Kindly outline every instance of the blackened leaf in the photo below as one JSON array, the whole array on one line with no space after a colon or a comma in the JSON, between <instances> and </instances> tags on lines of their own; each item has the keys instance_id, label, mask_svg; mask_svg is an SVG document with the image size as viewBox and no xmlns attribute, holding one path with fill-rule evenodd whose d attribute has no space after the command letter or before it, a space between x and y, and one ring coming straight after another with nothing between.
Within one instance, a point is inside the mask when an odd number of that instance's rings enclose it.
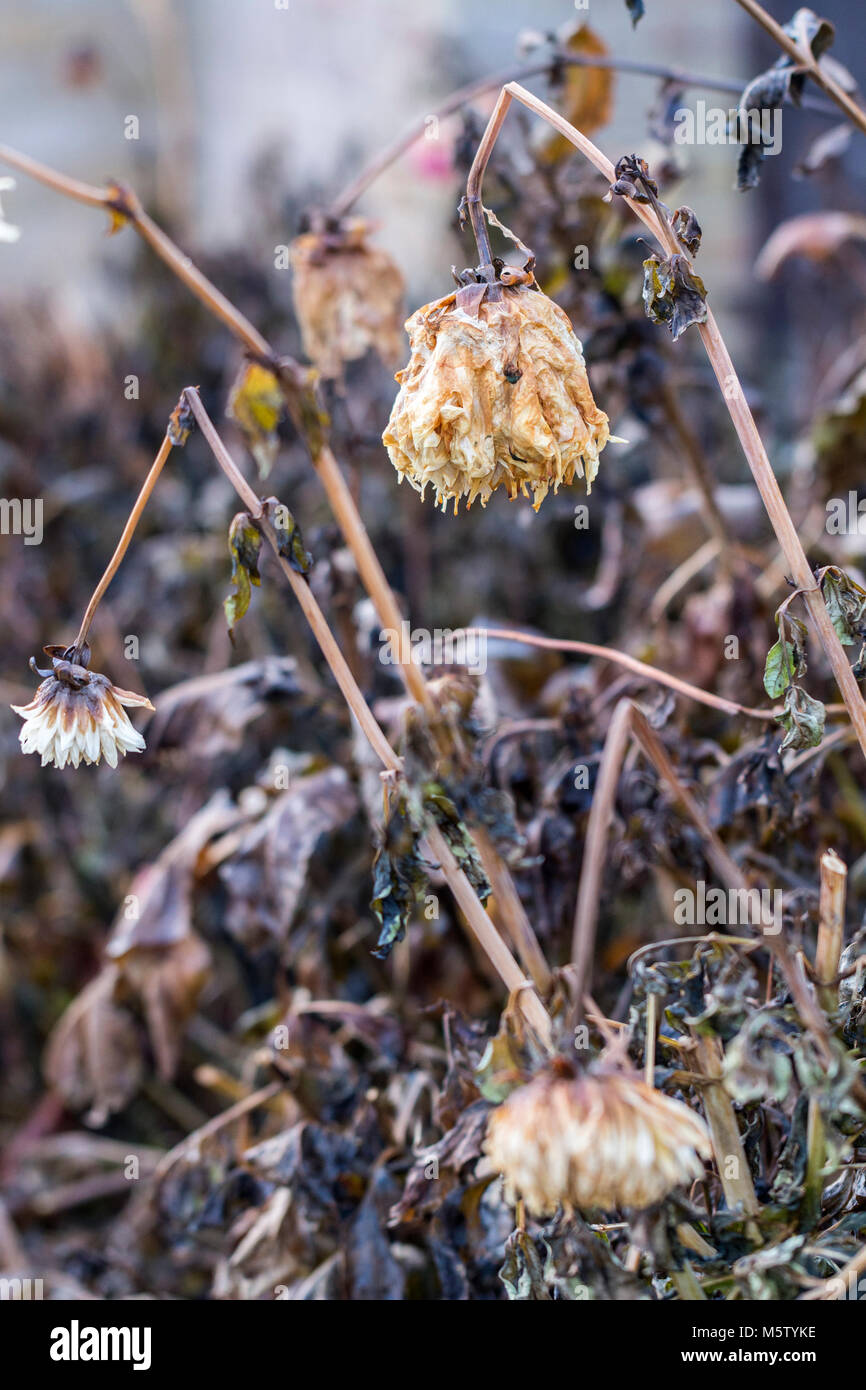
<instances>
[{"instance_id":1,"label":"blackened leaf","mask_svg":"<svg viewBox=\"0 0 866 1390\"><path fill-rule=\"evenodd\" d=\"M757 144L744 144L741 148L738 157L736 175L736 190L740 192L747 191L758 186L760 181L760 169L764 156L762 147Z\"/></svg>"},{"instance_id":2,"label":"blackened leaf","mask_svg":"<svg viewBox=\"0 0 866 1390\"><path fill-rule=\"evenodd\" d=\"M646 204L651 201L648 192L658 197L658 184L650 177L648 165L645 160L633 154L619 158L615 167L615 179L605 200L609 202L612 194L629 197L634 201Z\"/></svg>"},{"instance_id":3,"label":"blackened leaf","mask_svg":"<svg viewBox=\"0 0 866 1390\"><path fill-rule=\"evenodd\" d=\"M282 416L285 403L280 381L273 371L259 363L250 361L243 365L232 387L226 412L239 426L257 465L262 478L268 477L278 449L277 427Z\"/></svg>"},{"instance_id":4,"label":"blackened leaf","mask_svg":"<svg viewBox=\"0 0 866 1390\"><path fill-rule=\"evenodd\" d=\"M672 228L679 241L683 244L692 256L696 255L700 248L702 235L702 230L693 210L687 206L680 206L674 213L672 219Z\"/></svg>"},{"instance_id":5,"label":"blackened leaf","mask_svg":"<svg viewBox=\"0 0 866 1390\"><path fill-rule=\"evenodd\" d=\"M784 27L785 32L803 48L810 49L813 57L818 59L832 46L835 36L835 27L829 20L819 17L808 7L801 7L795 13L792 18Z\"/></svg>"},{"instance_id":6,"label":"blackened leaf","mask_svg":"<svg viewBox=\"0 0 866 1390\"><path fill-rule=\"evenodd\" d=\"M824 705L811 697L798 685L792 684L786 691L784 712L777 718L786 730L786 735L780 747L780 751L790 748L794 750L817 746L823 737L826 714Z\"/></svg>"},{"instance_id":7,"label":"blackened leaf","mask_svg":"<svg viewBox=\"0 0 866 1390\"><path fill-rule=\"evenodd\" d=\"M704 322L707 316L706 289L701 279L694 274L684 256L674 255L665 261L653 256L644 261L644 281L642 295L647 316L655 322L668 325L675 341L691 324Z\"/></svg>"},{"instance_id":8,"label":"blackened leaf","mask_svg":"<svg viewBox=\"0 0 866 1390\"><path fill-rule=\"evenodd\" d=\"M419 835L404 802L400 802L389 817L384 830L383 841L374 864L372 910L382 928L373 955L385 960L395 944L403 939L420 890L426 882L425 865L419 851Z\"/></svg>"},{"instance_id":9,"label":"blackened leaf","mask_svg":"<svg viewBox=\"0 0 866 1390\"><path fill-rule=\"evenodd\" d=\"M305 576L310 572L313 562L312 556L305 548L301 532L290 510L275 497L270 497L264 502L265 516L275 531L280 555L287 560L295 571Z\"/></svg>"},{"instance_id":10,"label":"blackened leaf","mask_svg":"<svg viewBox=\"0 0 866 1390\"><path fill-rule=\"evenodd\" d=\"M431 782L424 787L423 798L424 808L431 813L448 844L458 864L466 875L482 902L486 902L490 894L491 888L474 843L461 817L455 802L441 783Z\"/></svg>"},{"instance_id":11,"label":"blackened leaf","mask_svg":"<svg viewBox=\"0 0 866 1390\"><path fill-rule=\"evenodd\" d=\"M642 0L626 0L626 6L632 19L633 28L634 28L645 13L645 6Z\"/></svg>"},{"instance_id":12,"label":"blackened leaf","mask_svg":"<svg viewBox=\"0 0 866 1390\"><path fill-rule=\"evenodd\" d=\"M258 568L258 559L262 540L261 533L248 513L242 511L234 517L229 530L229 546L232 559L231 578L235 591L224 600L224 608L230 636L233 636L234 626L244 615L249 607L251 584L260 585L260 576Z\"/></svg>"}]
</instances>

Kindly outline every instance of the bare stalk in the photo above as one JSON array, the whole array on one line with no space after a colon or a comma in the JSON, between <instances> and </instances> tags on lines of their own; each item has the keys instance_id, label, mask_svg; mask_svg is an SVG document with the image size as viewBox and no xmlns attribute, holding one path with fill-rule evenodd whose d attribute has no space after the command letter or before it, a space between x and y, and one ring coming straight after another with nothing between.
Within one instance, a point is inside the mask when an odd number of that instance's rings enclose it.
<instances>
[{"instance_id":1,"label":"bare stalk","mask_svg":"<svg viewBox=\"0 0 866 1390\"><path fill-rule=\"evenodd\" d=\"M717 1037L704 1036L693 1032L694 1050L691 1054L695 1070L710 1083L699 1088L709 1126L714 1157L728 1207L734 1212L740 1207L746 1216L755 1216L760 1209L742 1142L732 1101L722 1083L724 1054L721 1042ZM752 1232L757 1244L762 1243L757 1228L752 1223Z\"/></svg>"},{"instance_id":2,"label":"bare stalk","mask_svg":"<svg viewBox=\"0 0 866 1390\"><path fill-rule=\"evenodd\" d=\"M457 630L454 635L476 636L481 635L551 650L569 651L609 661L623 667L648 680L665 686L688 698L733 715L739 714L755 719L768 721L775 718L775 710L746 707L700 688L616 649L572 639L549 638L516 630L484 627L471 627Z\"/></svg>"},{"instance_id":3,"label":"bare stalk","mask_svg":"<svg viewBox=\"0 0 866 1390\"><path fill-rule=\"evenodd\" d=\"M633 736L701 833L706 857L727 887L739 890L746 886L745 878L710 825L701 807L679 778L663 745L637 706L626 698L616 706L608 730L590 810L575 912L572 945L573 974L576 998L580 999L590 982L602 879L607 855L608 837L622 765L630 740Z\"/></svg>"},{"instance_id":4,"label":"bare stalk","mask_svg":"<svg viewBox=\"0 0 866 1390\"><path fill-rule=\"evenodd\" d=\"M187 388L183 395L218 463L261 530L303 611L326 660L352 713L385 768L391 772L399 771L401 762L376 721L331 632L324 615L307 583L280 554L277 536L264 515L263 506L233 461L194 388ZM491 961L510 993L518 991L519 1002L528 1021L547 1047L551 1042L550 1019L540 1000L494 926L465 875L458 865L439 829L431 820L425 826L425 837L474 936Z\"/></svg>"},{"instance_id":5,"label":"bare stalk","mask_svg":"<svg viewBox=\"0 0 866 1390\"><path fill-rule=\"evenodd\" d=\"M757 486L796 587L804 591L804 599L843 698L863 752L866 757L866 705L832 621L780 489L732 361L710 308L705 323L699 325L700 334ZM514 82L505 86L487 129L499 131L512 97L543 118L581 151L610 184L615 178L614 166L590 140L544 102ZM685 254L670 229L653 208L625 198L635 215L647 226L668 254ZM479 197L482 169L476 169ZM482 144L489 155L489 141Z\"/></svg>"},{"instance_id":6,"label":"bare stalk","mask_svg":"<svg viewBox=\"0 0 866 1390\"><path fill-rule=\"evenodd\" d=\"M91 623L99 604L122 561L149 498L172 448L171 438L166 434L133 507L111 559L88 604L74 644L79 649L85 645Z\"/></svg>"},{"instance_id":7,"label":"bare stalk","mask_svg":"<svg viewBox=\"0 0 866 1390\"><path fill-rule=\"evenodd\" d=\"M811 78L840 108L856 127L866 134L866 111L828 74L823 70L807 45L799 45L756 0L737 0L738 4L759 24L794 61L798 67L806 70Z\"/></svg>"}]
</instances>

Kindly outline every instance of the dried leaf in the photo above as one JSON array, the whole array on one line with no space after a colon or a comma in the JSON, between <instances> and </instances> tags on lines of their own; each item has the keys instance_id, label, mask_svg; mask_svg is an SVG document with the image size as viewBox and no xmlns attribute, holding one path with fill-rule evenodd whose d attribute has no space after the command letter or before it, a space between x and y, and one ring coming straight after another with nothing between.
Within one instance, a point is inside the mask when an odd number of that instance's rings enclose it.
<instances>
[{"instance_id":1,"label":"dried leaf","mask_svg":"<svg viewBox=\"0 0 866 1390\"><path fill-rule=\"evenodd\" d=\"M113 1001L119 971L112 965L105 968L70 1004L52 1031L46 1047L44 1069L47 1082L57 1090L69 1108L76 1111L90 1107L86 1122L95 1127L103 1125L110 1115L122 1110L137 1090L142 1076L142 1053L141 1042L132 1017Z\"/></svg>"},{"instance_id":2,"label":"dried leaf","mask_svg":"<svg viewBox=\"0 0 866 1390\"><path fill-rule=\"evenodd\" d=\"M261 581L258 566L258 561L262 540L261 533L252 518L245 511L235 515L230 526L228 539L232 562L231 580L235 591L224 600L224 608L229 634L233 638L235 624L247 613L251 594L251 584L259 586Z\"/></svg>"},{"instance_id":3,"label":"dried leaf","mask_svg":"<svg viewBox=\"0 0 866 1390\"><path fill-rule=\"evenodd\" d=\"M395 944L404 937L419 893L426 882L426 867L420 854L418 830L402 798L387 819L382 842L374 862L373 893L370 907L382 927L374 954L381 959L386 959Z\"/></svg>"},{"instance_id":4,"label":"dried leaf","mask_svg":"<svg viewBox=\"0 0 866 1390\"><path fill-rule=\"evenodd\" d=\"M866 217L849 212L817 212L804 214L787 220L776 228L763 247L756 262L755 270L760 279L770 280L790 256L802 256L819 264L833 256L851 239L866 240Z\"/></svg>"},{"instance_id":5,"label":"dried leaf","mask_svg":"<svg viewBox=\"0 0 866 1390\"><path fill-rule=\"evenodd\" d=\"M819 701L810 697L799 685L791 684L786 691L784 712L778 716L778 721L786 730L786 735L780 747L780 751L790 748L796 750L816 746L820 744L824 731L826 713L824 705Z\"/></svg>"},{"instance_id":6,"label":"dried leaf","mask_svg":"<svg viewBox=\"0 0 866 1390\"><path fill-rule=\"evenodd\" d=\"M693 257L700 249L702 234L702 230L694 212L690 207L684 205L676 209L671 220L672 228L675 235Z\"/></svg>"},{"instance_id":7,"label":"dried leaf","mask_svg":"<svg viewBox=\"0 0 866 1390\"><path fill-rule=\"evenodd\" d=\"M266 478L270 472L279 447L277 428L286 407L280 380L271 369L256 362L249 361L244 363L231 389L226 412L238 425L255 460L262 478Z\"/></svg>"},{"instance_id":8,"label":"dried leaf","mask_svg":"<svg viewBox=\"0 0 866 1390\"><path fill-rule=\"evenodd\" d=\"M644 272L643 299L647 316L655 322L668 325L675 342L691 324L705 322L707 314L706 297L707 292L701 279L694 274L684 256L674 255L665 261L654 255L643 262Z\"/></svg>"},{"instance_id":9,"label":"dried leaf","mask_svg":"<svg viewBox=\"0 0 866 1390\"><path fill-rule=\"evenodd\" d=\"M588 136L605 125L611 119L613 88L613 73L611 69L591 66L563 65L560 90L557 105L567 120ZM558 36L560 50L577 56L606 57L610 54L607 45L586 23L574 23ZM573 145L558 133L553 133L544 142L539 153L543 163L552 164L570 156L574 149Z\"/></svg>"},{"instance_id":10,"label":"dried leaf","mask_svg":"<svg viewBox=\"0 0 866 1390\"><path fill-rule=\"evenodd\" d=\"M301 532L290 510L275 497L269 497L264 503L264 515L273 528L277 538L279 553L291 566L298 573L306 576L311 570L313 563L312 555L305 548Z\"/></svg>"}]
</instances>

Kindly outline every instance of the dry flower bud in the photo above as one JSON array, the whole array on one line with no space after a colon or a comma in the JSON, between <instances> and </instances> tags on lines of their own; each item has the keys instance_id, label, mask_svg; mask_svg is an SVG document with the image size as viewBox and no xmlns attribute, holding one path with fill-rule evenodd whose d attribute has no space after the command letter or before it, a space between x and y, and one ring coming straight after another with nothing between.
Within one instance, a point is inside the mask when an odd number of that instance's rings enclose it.
<instances>
[{"instance_id":1,"label":"dry flower bud","mask_svg":"<svg viewBox=\"0 0 866 1390\"><path fill-rule=\"evenodd\" d=\"M103 755L110 766L117 767L118 756L145 750L145 740L132 726L123 706L154 708L145 696L115 687L105 675L90 671L76 659L81 653L56 647L46 649L50 654L64 652L52 658L52 671L36 671L45 677L31 702L24 706L11 706L25 721L19 736L22 752L41 754L42 767L51 763L61 769L68 763L77 768L80 763L97 764Z\"/></svg>"},{"instance_id":2,"label":"dry flower bud","mask_svg":"<svg viewBox=\"0 0 866 1390\"><path fill-rule=\"evenodd\" d=\"M645 1208L661 1200L676 1187L699 1178L703 1172L702 1158L711 1155L709 1137L703 1120L681 1102L665 1096L638 1079L618 1072L569 1078L552 1071L541 1074L511 1094L490 1118L485 1148L494 1167L503 1174L508 1200L524 1199L530 1211L540 1216L552 1215L559 1207L587 1209Z\"/></svg>"},{"instance_id":3,"label":"dry flower bud","mask_svg":"<svg viewBox=\"0 0 866 1390\"><path fill-rule=\"evenodd\" d=\"M449 500L485 503L497 488L505 487L511 499L531 494L536 511L549 491L584 476L588 492L598 470L599 454L609 437L608 418L593 401L581 345L566 314L536 287L532 276L505 268L493 300L482 284L467 285L443 299L420 308L406 323L412 353L407 367L396 375L401 386L383 439L394 467L423 497L429 484L443 510Z\"/></svg>"},{"instance_id":4,"label":"dry flower bud","mask_svg":"<svg viewBox=\"0 0 866 1390\"><path fill-rule=\"evenodd\" d=\"M362 357L373 348L387 365L396 365L401 355L404 282L395 264L384 251L368 243L369 224L360 218L349 218L329 227L326 223L297 237L290 248L293 271L293 295L305 353L325 378L340 378L346 363Z\"/></svg>"}]
</instances>

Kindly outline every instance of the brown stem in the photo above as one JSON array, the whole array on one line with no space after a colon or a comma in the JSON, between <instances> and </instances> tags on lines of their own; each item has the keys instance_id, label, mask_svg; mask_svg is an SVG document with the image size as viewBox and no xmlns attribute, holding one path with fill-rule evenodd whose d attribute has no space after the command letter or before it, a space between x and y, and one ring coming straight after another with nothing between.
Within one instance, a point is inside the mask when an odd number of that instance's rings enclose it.
<instances>
[{"instance_id":1,"label":"brown stem","mask_svg":"<svg viewBox=\"0 0 866 1390\"><path fill-rule=\"evenodd\" d=\"M746 1216L755 1216L760 1210L732 1103L722 1083L724 1055L721 1041L715 1037L704 1036L693 1032L694 1050L692 1054L695 1071L706 1078L709 1084L699 1088L710 1130L713 1153L728 1207L734 1212L740 1207ZM757 1244L762 1243L757 1230L753 1225L753 1233L757 1235Z\"/></svg>"},{"instance_id":2,"label":"brown stem","mask_svg":"<svg viewBox=\"0 0 866 1390\"><path fill-rule=\"evenodd\" d=\"M856 680L829 614L783 497L735 369L711 309L707 308L706 322L697 326L763 502L796 586L804 591L804 598L857 735L862 751L866 757L866 708ZM504 112L513 97L547 121L581 151L611 185L615 177L613 165L590 140L545 103L515 83L510 83L504 90L491 121L499 130ZM684 254L668 224L651 208L626 197L631 210L650 230L668 254Z\"/></svg>"},{"instance_id":3,"label":"brown stem","mask_svg":"<svg viewBox=\"0 0 866 1390\"><path fill-rule=\"evenodd\" d=\"M756 0L737 0L738 4L764 29L800 68L805 68L812 79L840 108L846 115L862 132L866 133L866 111L848 95L840 85L824 71L808 47L801 47L766 11Z\"/></svg>"},{"instance_id":4,"label":"brown stem","mask_svg":"<svg viewBox=\"0 0 866 1390\"><path fill-rule=\"evenodd\" d=\"M249 512L256 520L305 615L349 707L377 756L388 771L400 771L401 762L379 726L353 676L307 583L280 554L277 536L263 514L263 506L233 461L194 388L188 388L182 393L216 459ZM547 1047L551 1041L550 1019L539 998L511 954L485 911L469 881L458 865L439 829L432 821L427 821L424 833L473 934L493 964L510 993L518 990L520 1003L528 1021Z\"/></svg>"},{"instance_id":5,"label":"brown stem","mask_svg":"<svg viewBox=\"0 0 866 1390\"><path fill-rule=\"evenodd\" d=\"M707 860L727 887L741 890L747 885L744 875L730 856L695 798L682 783L663 745L638 707L626 698L617 705L609 726L590 810L575 912L572 945L574 991L576 999L580 1000L591 979L600 894L610 828L622 763L632 735L701 833Z\"/></svg>"},{"instance_id":6,"label":"brown stem","mask_svg":"<svg viewBox=\"0 0 866 1390\"><path fill-rule=\"evenodd\" d=\"M495 280L491 245L481 198L481 186L485 170L508 109L511 99L506 99L503 91L500 95L478 147L467 179L466 194L466 203L479 255L479 270L485 280L492 284ZM488 300L494 297L492 290L488 295Z\"/></svg>"},{"instance_id":7,"label":"brown stem","mask_svg":"<svg viewBox=\"0 0 866 1390\"><path fill-rule=\"evenodd\" d=\"M548 74L556 67L579 67L653 77L686 88L698 88L740 96L746 82L706 76L662 65L612 56L574 54L564 50L559 50L543 61L532 62L481 78L455 91L432 111L415 121L399 136L376 155L331 204L329 211L334 218L344 216L372 184L425 134L430 116L445 119L476 99L511 82ZM835 118L833 108L819 100L805 97L800 105L824 117Z\"/></svg>"},{"instance_id":8,"label":"brown stem","mask_svg":"<svg viewBox=\"0 0 866 1390\"><path fill-rule=\"evenodd\" d=\"M454 636L480 636L511 641L541 648L573 652L599 658L621 666L646 679L665 686L688 698L729 714L739 714L755 719L769 721L775 718L775 710L746 707L695 686L673 675L618 650L578 640L549 638L516 630L481 627L470 627L455 631Z\"/></svg>"},{"instance_id":9,"label":"brown stem","mask_svg":"<svg viewBox=\"0 0 866 1390\"><path fill-rule=\"evenodd\" d=\"M88 604L74 644L79 649L85 645L90 627L97 608L122 561L141 516L172 448L171 438L166 434L134 504L112 557Z\"/></svg>"}]
</instances>

